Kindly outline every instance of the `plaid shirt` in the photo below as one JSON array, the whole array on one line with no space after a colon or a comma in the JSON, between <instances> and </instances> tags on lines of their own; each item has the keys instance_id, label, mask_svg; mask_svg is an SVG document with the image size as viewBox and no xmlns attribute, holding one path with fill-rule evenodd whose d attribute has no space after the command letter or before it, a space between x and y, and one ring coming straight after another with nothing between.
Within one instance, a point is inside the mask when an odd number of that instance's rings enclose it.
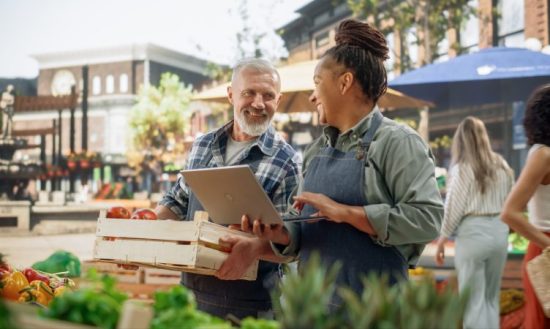
<instances>
[{"instance_id":1,"label":"plaid shirt","mask_svg":"<svg viewBox=\"0 0 550 329\"><path fill-rule=\"evenodd\" d=\"M288 201L292 191L297 187L300 179L300 167L301 159L298 153L275 132L274 128L270 126L268 130L242 152L235 165L254 164L256 177L272 201L278 212L282 214L287 211ZM188 159L187 169L193 169L219 167L225 166L224 158L228 139L232 131L233 120L219 129L199 137L195 140ZM159 204L167 207L181 219L191 219L188 215L189 188L180 174L176 184L163 197Z\"/></svg>"}]
</instances>

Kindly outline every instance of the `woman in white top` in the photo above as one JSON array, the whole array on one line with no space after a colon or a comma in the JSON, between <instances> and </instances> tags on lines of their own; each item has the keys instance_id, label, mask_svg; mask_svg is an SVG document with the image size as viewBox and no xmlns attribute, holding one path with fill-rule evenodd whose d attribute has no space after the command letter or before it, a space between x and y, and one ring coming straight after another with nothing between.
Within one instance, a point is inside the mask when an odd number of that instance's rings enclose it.
<instances>
[{"instance_id":1,"label":"woman in white top","mask_svg":"<svg viewBox=\"0 0 550 329\"><path fill-rule=\"evenodd\" d=\"M505 199L513 184L513 172L501 156L492 151L485 126L481 120L473 117L467 117L459 125L453 138L452 151L452 164L449 174L450 179L445 202L445 213L435 256L437 264L442 265L444 260L445 243L455 231L457 235L455 241L455 265L458 275L458 281L460 292L468 288L469 298L463 321L463 328L499 328L499 308L500 282L507 255L507 245L508 227L500 219L500 214Z\"/></svg>"},{"instance_id":2,"label":"woman in white top","mask_svg":"<svg viewBox=\"0 0 550 329\"><path fill-rule=\"evenodd\" d=\"M542 250L550 246L550 85L545 85L534 92L527 104L524 120L524 127L528 142L531 146L526 163L517 182L506 201L501 218L514 230L530 240L523 264L523 282L526 302L524 327L529 329L538 328L550 328L550 319L545 317L541 306L533 290L524 267L528 261L541 254ZM529 215L527 221L524 211L527 205Z\"/></svg>"}]
</instances>

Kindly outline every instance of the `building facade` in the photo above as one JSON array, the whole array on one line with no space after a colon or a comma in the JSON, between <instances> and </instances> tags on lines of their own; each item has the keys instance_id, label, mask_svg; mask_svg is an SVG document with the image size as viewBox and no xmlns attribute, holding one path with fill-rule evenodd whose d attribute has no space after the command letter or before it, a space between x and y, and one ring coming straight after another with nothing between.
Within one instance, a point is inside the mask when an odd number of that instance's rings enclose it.
<instances>
[{"instance_id":1,"label":"building facade","mask_svg":"<svg viewBox=\"0 0 550 329\"><path fill-rule=\"evenodd\" d=\"M477 14L471 17L457 30L448 31L447 36L438 46L438 52L432 56L433 62L444 61L457 55L456 51L449 45L456 41L466 53L484 48L500 46L513 47L529 47L540 50L550 51L550 0L470 0L469 5L477 10ZM334 45L334 34L339 22L346 18L352 17L353 13L346 1L314 0L297 10L300 16L284 26L279 30L289 52L288 61L292 63L317 58ZM429 141L442 141L452 136L459 122L468 115L476 116L483 120L487 126L492 140L494 149L505 156L517 173L522 166L526 152L525 148L516 148L512 139L514 104L485 104L487 105L459 109L441 108L432 108L429 112ZM407 47L413 68L422 65L426 51L415 37L416 31L410 31L405 42L400 42L397 33L390 32L385 35L390 49L390 58L386 63L389 80L399 74L396 63L400 58L400 45ZM405 109L387 112L387 116L420 121L420 112ZM448 147L432 143L440 166L448 166L449 156ZM381 6L386 5L386 1L381 1Z\"/></svg>"},{"instance_id":2,"label":"building facade","mask_svg":"<svg viewBox=\"0 0 550 329\"><path fill-rule=\"evenodd\" d=\"M115 47L32 55L39 63L39 73L36 84L37 96L70 94L73 84L79 94L81 104L84 85L83 77L84 67L88 69L88 150L106 155L120 155L125 153L129 136L128 124L130 111L135 102L135 98L140 88L147 84L158 85L162 73L169 72L176 74L185 85L192 85L194 89L199 89L211 79L206 74L207 61L151 44L139 44ZM14 116L14 129L24 129L43 128L60 116L58 111L18 113ZM61 112L62 137L61 135L62 154L69 154L69 110ZM75 115L77 129L75 130L76 150L79 151L82 138L82 109L77 107ZM51 146L52 140L51 134L47 139L46 144ZM48 151L52 148L47 146Z\"/></svg>"}]
</instances>

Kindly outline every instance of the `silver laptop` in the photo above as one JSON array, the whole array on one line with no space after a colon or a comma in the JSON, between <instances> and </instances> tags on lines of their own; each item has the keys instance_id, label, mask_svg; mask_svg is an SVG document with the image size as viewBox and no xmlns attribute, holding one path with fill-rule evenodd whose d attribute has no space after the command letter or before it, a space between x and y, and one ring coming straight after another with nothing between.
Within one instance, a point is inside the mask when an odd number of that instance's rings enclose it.
<instances>
[{"instance_id":1,"label":"silver laptop","mask_svg":"<svg viewBox=\"0 0 550 329\"><path fill-rule=\"evenodd\" d=\"M324 219L319 217L289 216L283 218L278 212L248 165L233 166L180 171L185 181L204 208L213 222L220 224L240 224L242 215L247 214L250 220L261 219L263 224L280 224L284 222L307 221Z\"/></svg>"}]
</instances>

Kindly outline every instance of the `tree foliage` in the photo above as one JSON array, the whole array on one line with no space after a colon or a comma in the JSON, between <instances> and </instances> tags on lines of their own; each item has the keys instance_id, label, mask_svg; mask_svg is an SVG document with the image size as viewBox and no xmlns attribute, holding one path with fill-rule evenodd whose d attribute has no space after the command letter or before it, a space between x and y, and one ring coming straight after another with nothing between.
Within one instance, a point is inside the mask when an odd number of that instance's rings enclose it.
<instances>
[{"instance_id":1,"label":"tree foliage","mask_svg":"<svg viewBox=\"0 0 550 329\"><path fill-rule=\"evenodd\" d=\"M385 34L393 32L398 36L400 53L395 68L402 72L412 69L412 63L406 41L409 33L413 32L417 44L424 49L424 55L419 64L424 65L430 63L437 57L440 44L446 37L449 30L455 31L457 38L449 47L459 54L463 52L460 43L459 34L460 28L472 15L476 15L476 9L469 4L469 0L346 0L349 7L356 16L369 19Z\"/></svg>"},{"instance_id":2,"label":"tree foliage","mask_svg":"<svg viewBox=\"0 0 550 329\"><path fill-rule=\"evenodd\" d=\"M192 95L191 86L184 86L177 75L168 72L161 75L159 86L146 85L141 88L137 96L137 102L132 108L130 116L130 124L132 135L131 145L134 153L131 158L139 161L140 156L151 155L157 159L166 162L172 160L166 158L180 153L183 143L191 114L189 107Z\"/></svg>"}]
</instances>

